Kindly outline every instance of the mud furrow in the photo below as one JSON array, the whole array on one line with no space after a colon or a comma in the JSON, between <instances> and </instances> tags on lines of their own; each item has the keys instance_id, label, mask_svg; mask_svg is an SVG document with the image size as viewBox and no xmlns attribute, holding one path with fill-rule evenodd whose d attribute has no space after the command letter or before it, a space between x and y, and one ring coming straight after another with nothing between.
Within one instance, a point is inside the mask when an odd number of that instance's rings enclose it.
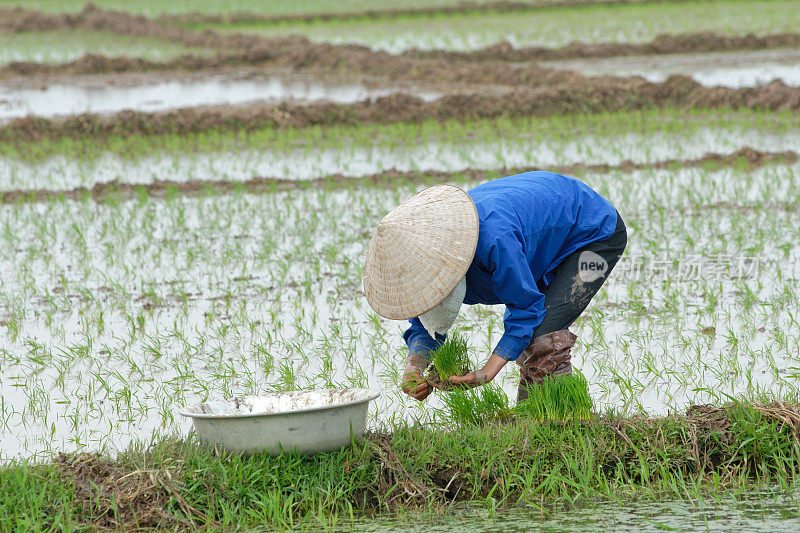
<instances>
[{"instance_id":1,"label":"mud furrow","mask_svg":"<svg viewBox=\"0 0 800 533\"><path fill-rule=\"evenodd\" d=\"M391 169L380 173L358 177L347 177L340 174L309 180L289 180L280 178L258 177L240 182L221 180L192 180L184 182L165 180L144 184L106 183L66 190L16 190L0 192L0 203L9 204L24 202L42 202L59 199L87 199L102 201L111 198L123 200L138 197L143 193L156 198L163 198L169 195L198 196L209 194L225 194L240 191L251 193L267 193L314 188L343 189L366 186L398 186L412 184L432 184L464 179L476 181L485 178L488 173L499 175L508 175L537 169L533 168L503 168L494 170L468 169L456 172L430 171L412 171L402 172ZM794 151L774 152L764 152L746 146L729 154L708 153L697 159L670 159L647 163L636 163L626 160L616 165L580 163L543 169L578 176L588 173L626 172L645 169L660 169L714 165L719 167L745 165L751 168L776 163L792 164L800 159L800 154Z\"/></svg>"},{"instance_id":2,"label":"mud furrow","mask_svg":"<svg viewBox=\"0 0 800 533\"><path fill-rule=\"evenodd\" d=\"M64 63L54 64L31 62L12 62L0 68L0 78L29 77L33 76L46 77L97 74L133 73L160 71L194 71L211 70L227 66L247 65L251 66L255 63L249 60L248 55L244 53L232 54L221 54L214 56L183 55L168 61L154 61L146 59L123 56L112 57L107 55L87 53L75 60Z\"/></svg>"},{"instance_id":3,"label":"mud furrow","mask_svg":"<svg viewBox=\"0 0 800 533\"><path fill-rule=\"evenodd\" d=\"M672 76L662 83L650 83L638 78L588 78L574 73L572 82L523 91L515 91L499 96L480 94L453 94L428 103L414 96L398 94L352 104L314 103L308 105L287 103L241 107L227 106L182 109L160 113L125 111L110 115L83 114L62 120L52 120L39 117L16 119L0 128L0 142L21 143L61 137L102 139L111 136L171 134L188 134L212 130L250 131L265 128L301 127L316 125L349 125L459 119L468 120L577 113L627 111L659 107L714 109L721 108L773 110L800 110L800 88L789 87L779 81L753 88L703 87L686 76Z\"/></svg>"}]
</instances>

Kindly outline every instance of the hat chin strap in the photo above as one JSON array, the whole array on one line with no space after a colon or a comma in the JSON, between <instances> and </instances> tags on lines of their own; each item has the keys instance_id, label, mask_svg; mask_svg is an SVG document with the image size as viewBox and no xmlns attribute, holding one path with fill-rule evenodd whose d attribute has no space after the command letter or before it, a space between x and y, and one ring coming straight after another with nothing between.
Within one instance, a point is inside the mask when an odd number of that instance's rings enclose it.
<instances>
[{"instance_id":1,"label":"hat chin strap","mask_svg":"<svg viewBox=\"0 0 800 533\"><path fill-rule=\"evenodd\" d=\"M466 279L464 277L450 294L444 298L441 303L419 317L420 321L431 337L435 338L436 333L443 335L452 327L458 315L466 293Z\"/></svg>"}]
</instances>

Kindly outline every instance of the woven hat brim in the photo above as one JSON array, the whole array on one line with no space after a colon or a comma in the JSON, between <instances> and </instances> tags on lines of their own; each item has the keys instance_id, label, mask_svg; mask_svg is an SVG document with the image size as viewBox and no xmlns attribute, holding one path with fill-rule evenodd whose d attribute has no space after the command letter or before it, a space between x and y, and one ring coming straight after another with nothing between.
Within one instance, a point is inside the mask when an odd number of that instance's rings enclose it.
<instances>
[{"instance_id":1,"label":"woven hat brim","mask_svg":"<svg viewBox=\"0 0 800 533\"><path fill-rule=\"evenodd\" d=\"M453 290L469 269L477 246L479 227L477 210L470 196L460 188L448 185L439 185L424 190L394 209L381 220L368 247L363 279L365 293L370 306L380 315L386 318L400 320L416 317L435 307Z\"/></svg>"}]
</instances>

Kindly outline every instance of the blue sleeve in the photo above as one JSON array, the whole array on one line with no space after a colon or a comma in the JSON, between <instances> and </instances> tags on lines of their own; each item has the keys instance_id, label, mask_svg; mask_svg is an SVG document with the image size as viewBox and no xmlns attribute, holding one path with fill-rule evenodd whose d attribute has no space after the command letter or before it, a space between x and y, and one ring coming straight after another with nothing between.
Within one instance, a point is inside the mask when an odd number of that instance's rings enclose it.
<instances>
[{"instance_id":1,"label":"blue sleeve","mask_svg":"<svg viewBox=\"0 0 800 533\"><path fill-rule=\"evenodd\" d=\"M543 321L546 311L544 304L544 295L539 291L520 242L512 235L499 237L490 250L489 259L489 267L493 292L507 306L504 318L504 334L493 351L497 355L509 361L515 361L530 343L535 329Z\"/></svg>"},{"instance_id":2,"label":"blue sleeve","mask_svg":"<svg viewBox=\"0 0 800 533\"><path fill-rule=\"evenodd\" d=\"M446 337L437 334L435 339L431 337L418 318L413 318L408 322L412 325L404 332L403 337L409 349L409 355L417 355L429 360L429 353L439 347L444 341Z\"/></svg>"}]
</instances>

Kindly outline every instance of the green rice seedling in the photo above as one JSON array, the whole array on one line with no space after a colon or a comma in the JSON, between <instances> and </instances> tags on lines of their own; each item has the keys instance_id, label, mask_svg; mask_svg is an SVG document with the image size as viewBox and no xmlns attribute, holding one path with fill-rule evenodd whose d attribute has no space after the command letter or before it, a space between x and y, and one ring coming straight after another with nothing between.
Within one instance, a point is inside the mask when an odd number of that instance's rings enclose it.
<instances>
[{"instance_id":1,"label":"green rice seedling","mask_svg":"<svg viewBox=\"0 0 800 533\"><path fill-rule=\"evenodd\" d=\"M541 421L550 420L584 420L592 418L593 403L588 391L588 383L586 379L579 371L571 375L559 376L549 376L540 384L529 387L527 399L521 402L513 408L513 412L519 417L526 417Z\"/></svg>"},{"instance_id":2,"label":"green rice seedling","mask_svg":"<svg viewBox=\"0 0 800 533\"><path fill-rule=\"evenodd\" d=\"M508 397L500 386L490 383L478 388L468 389L455 389L443 397L446 409L446 418L461 426L479 425L509 419L512 413Z\"/></svg>"},{"instance_id":3,"label":"green rice seedling","mask_svg":"<svg viewBox=\"0 0 800 533\"><path fill-rule=\"evenodd\" d=\"M429 378L443 382L447 382L451 376L459 376L469 372L470 364L468 353L468 345L466 340L460 333L456 332L449 336L444 343L431 354L431 362L432 368L429 374Z\"/></svg>"}]
</instances>

